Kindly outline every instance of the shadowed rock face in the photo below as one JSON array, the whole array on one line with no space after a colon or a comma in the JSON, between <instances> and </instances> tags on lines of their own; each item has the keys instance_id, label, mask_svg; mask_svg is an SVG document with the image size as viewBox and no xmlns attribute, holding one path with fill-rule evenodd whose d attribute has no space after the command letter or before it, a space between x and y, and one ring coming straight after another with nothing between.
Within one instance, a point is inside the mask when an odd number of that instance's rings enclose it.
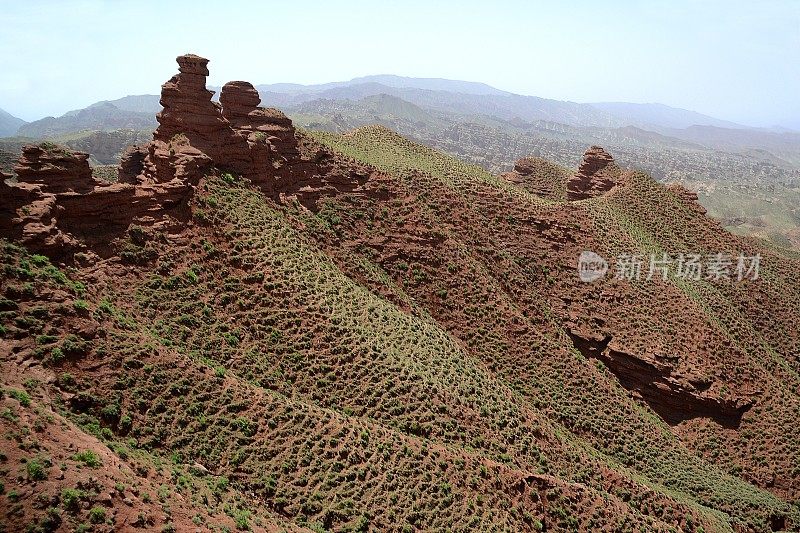
<instances>
[{"instance_id":1,"label":"shadowed rock face","mask_svg":"<svg viewBox=\"0 0 800 533\"><path fill-rule=\"evenodd\" d=\"M619 167L615 164L612 156L599 146L592 146L585 152L577 173L567 182L567 200L579 200L602 195L612 189L621 175Z\"/></svg>"},{"instance_id":2,"label":"shadowed rock face","mask_svg":"<svg viewBox=\"0 0 800 533\"><path fill-rule=\"evenodd\" d=\"M586 357L601 360L617 378L622 386L631 391L645 402L669 424L677 424L685 420L698 417L709 418L726 427L738 428L744 413L752 407L753 401L747 398L720 398L709 391L713 383L708 378L695 376L677 376L670 365L662 361L651 360L641 355L628 353L614 344L612 337L582 334L568 329L567 333L576 349Z\"/></svg>"}]
</instances>

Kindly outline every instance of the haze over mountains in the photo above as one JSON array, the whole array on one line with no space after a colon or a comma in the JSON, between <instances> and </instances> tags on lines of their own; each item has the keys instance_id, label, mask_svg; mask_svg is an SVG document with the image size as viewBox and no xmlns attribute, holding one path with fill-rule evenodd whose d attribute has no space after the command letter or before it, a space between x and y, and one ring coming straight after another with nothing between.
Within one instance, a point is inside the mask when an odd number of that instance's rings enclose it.
<instances>
[{"instance_id":1,"label":"haze over mountains","mask_svg":"<svg viewBox=\"0 0 800 533\"><path fill-rule=\"evenodd\" d=\"M610 149L624 166L646 170L664 182L679 182L699 193L702 203L731 230L768 238L783 246L800 246L800 133L782 128L754 128L694 112L658 104L611 102L586 104L513 94L482 83L443 79L377 75L314 85L284 83L256 85L262 104L284 110L298 125L311 129L341 132L371 124L381 124L413 139L497 173L510 170L516 160L531 155L545 157L565 166L577 165L577 157L587 145L600 144ZM27 140L46 138L89 153L94 165L115 165L125 147L146 138L156 125L155 115L161 108L158 95L144 94L98 102L86 108L28 123L4 115L5 135L17 137L0 141L0 167L9 170Z\"/></svg>"},{"instance_id":2,"label":"haze over mountains","mask_svg":"<svg viewBox=\"0 0 800 533\"><path fill-rule=\"evenodd\" d=\"M263 103L292 112L302 112L310 108L324 114L336 105L322 102L357 102L365 98L388 95L418 106L421 121L430 122L438 112L451 115L442 118L461 122L478 117L488 117L514 123L545 121L577 127L614 128L635 127L716 149L731 151L764 150L794 166L800 162L800 133L780 128L770 129L752 128L692 111L670 107L662 104L642 104L619 102L606 102L585 104L513 94L482 83L432 78L414 78L390 75L357 77L349 81L309 85L286 83L256 85ZM86 108L71 111L59 117L48 117L27 123L4 112L0 117L0 135L38 138L85 130L150 129L155 125L154 114L160 110L159 97L155 95L134 95L108 101L98 102Z\"/></svg>"},{"instance_id":3,"label":"haze over mountains","mask_svg":"<svg viewBox=\"0 0 800 533\"><path fill-rule=\"evenodd\" d=\"M21 125L25 124L25 121L16 117L1 109L0 110L0 136L10 136L15 134Z\"/></svg>"},{"instance_id":4,"label":"haze over mountains","mask_svg":"<svg viewBox=\"0 0 800 533\"><path fill-rule=\"evenodd\" d=\"M286 83L256 85L263 103L279 107L293 107L315 100L356 100L369 96L388 94L427 108L463 114L484 114L507 120L549 120L575 126L621 127L630 125L646 128L685 128L697 125L748 130L756 129L687 110L654 103L645 104L620 102L578 103L515 94L495 88L483 83L433 78L417 78L389 75L375 75L355 78L349 81L309 85ZM37 135L67 131L83 126L88 129L99 125L104 129L111 128L128 120L135 120L129 113L147 114L152 122L152 114L160 109L158 95L136 95L96 103L84 109L71 111L56 119L49 117L23 125L24 121L11 116L20 128L19 135ZM117 108L118 113L115 117L108 103Z\"/></svg>"}]
</instances>

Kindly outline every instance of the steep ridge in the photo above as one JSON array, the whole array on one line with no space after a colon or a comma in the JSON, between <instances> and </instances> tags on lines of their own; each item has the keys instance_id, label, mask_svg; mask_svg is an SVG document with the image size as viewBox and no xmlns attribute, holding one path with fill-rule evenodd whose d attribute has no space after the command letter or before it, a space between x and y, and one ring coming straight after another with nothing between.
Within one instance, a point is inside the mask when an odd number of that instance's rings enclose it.
<instances>
[{"instance_id":1,"label":"steep ridge","mask_svg":"<svg viewBox=\"0 0 800 533\"><path fill-rule=\"evenodd\" d=\"M424 223L460 242L473 242L478 258L502 245L504 252L479 259L485 273L475 282L476 272L459 278L443 266L464 264L463 251L448 253L439 247L434 257L424 250L394 251L410 239L398 236L390 249L382 238L379 259L387 270L404 279L412 271L420 291L411 290L454 335L483 347L485 360L508 359L507 376L539 401L567 414L570 427L598 428L598 413L608 410L578 391L585 390L587 377L581 366L555 370L556 383L542 387L548 358L537 357L526 373L523 362L544 342L526 339L519 327L532 317L557 316L556 324L534 326L558 338L560 330L589 339L614 338L614 352L631 355L644 366L660 370L639 383L632 372L623 383L638 397L652 401L653 378L677 381L655 398L682 408L672 411L654 402L652 408L667 414L675 435L692 435L685 444L702 449L707 457L721 457L733 472L748 471L746 477L783 491L794 485L792 467L798 452L790 421L797 411L795 347L797 334L789 326L798 308L798 284L790 274L793 262L770 251L770 265L782 268L780 290L761 283L737 286L735 304L754 307L746 292L768 290L776 312L785 339L760 347L759 341L744 343L742 334L733 334L693 291L714 285L704 281L693 287L657 279L635 283L612 279L601 285L578 282L574 262L582 250L594 250L609 259L622 252L643 254L658 251L656 239L632 222L643 212L661 215L653 227L662 232L675 224L685 229L684 237L661 245L672 251L695 249L706 255L719 247L727 253L766 253L749 241L742 241L721 230L716 222L701 216L702 209L636 173L626 174L617 188L592 203L567 209L564 205L545 206L499 198L479 189L455 207L452 193L432 192L441 187L443 158L417 146L400 155L391 155L395 139L388 132L368 130L357 134L358 142L349 137L323 137L347 153L400 172L412 160L430 170L433 183L421 193L438 208L441 217ZM580 431L604 450L640 448L642 443L595 430ZM762 432L776 448L765 471L746 444L754 433ZM600 426L663 446L631 429L637 425L630 419L624 424L601 422ZM463 302L471 287L490 287L486 274L497 280L499 293L484 293ZM574 378L575 393L568 399L548 387L561 390ZM633 460L627 453L618 457L644 467L652 450ZM775 350L782 364L794 365L774 377ZM738 433L728 432L729 420L735 425L740 414L744 417ZM515 312L498 314L497 308L504 299ZM337 230L367 231L350 218L355 230L343 223ZM336 208L334 213L344 221L348 208ZM680 405L670 401L670 389L679 394ZM779 401L764 389L781 390ZM345 233L341 242L359 242ZM493 327L486 323L487 316L499 321ZM655 455L671 456L672 452L663 450ZM759 339L761 334L750 331L750 338ZM529 307L534 300L550 302ZM481 173L476 169L464 169L463 173ZM393 266L399 257L404 269ZM727 447L719 444L720 435L727 441ZM570 358L558 356L560 366Z\"/></svg>"},{"instance_id":2,"label":"steep ridge","mask_svg":"<svg viewBox=\"0 0 800 533\"><path fill-rule=\"evenodd\" d=\"M0 351L8 433L51 425L40 409L54 408L71 430L43 448L5 454L17 462L3 482L17 492L17 507L3 516L13 528L59 518L71 527L107 511L97 528L223 526L325 530L513 530L775 531L800 524L797 500L799 335L793 327L800 307L795 260L723 232L683 189L666 189L640 173L616 169L602 149L590 148L575 184L572 173L538 160L521 161L513 176L499 178L411 142L381 127L364 128L345 135L298 132L279 111L262 109L250 83L229 82L215 104L205 86L207 60L191 55L178 57L180 73L163 85L161 123L152 142L126 152L114 185L87 176L85 155L50 146L28 147L14 179L4 183L0 221L3 261ZM762 278L744 284L669 279L579 281L576 259L586 249L610 259L623 253L762 253ZM84 444L125 471L126 484L107 499L87 488L77 509L65 502L63 490L78 484L79 468L56 472L57 451L83 432L94 436ZM37 506L32 495L38 488L52 498L50 507ZM157 506L143 497L156 483L163 497ZM21 459L43 465L44 473L23 466ZM569 186L584 199L567 202Z\"/></svg>"}]
</instances>

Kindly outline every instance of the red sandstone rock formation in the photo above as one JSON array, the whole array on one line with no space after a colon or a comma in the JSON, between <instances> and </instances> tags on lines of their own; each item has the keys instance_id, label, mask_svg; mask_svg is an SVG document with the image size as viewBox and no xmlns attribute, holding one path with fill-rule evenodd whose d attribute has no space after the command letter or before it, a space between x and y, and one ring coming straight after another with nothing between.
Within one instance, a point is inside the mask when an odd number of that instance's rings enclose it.
<instances>
[{"instance_id":1,"label":"red sandstone rock formation","mask_svg":"<svg viewBox=\"0 0 800 533\"><path fill-rule=\"evenodd\" d=\"M206 78L209 73L207 67L208 60L192 54L178 56L179 73L163 84L160 102L164 109L157 116L159 126L154 133L154 140L169 142L175 135L182 134L186 136L200 148L215 155L220 143L220 138L231 135L230 126L222 116L218 104L212 102L213 92L205 88Z\"/></svg>"},{"instance_id":2,"label":"red sandstone rock formation","mask_svg":"<svg viewBox=\"0 0 800 533\"><path fill-rule=\"evenodd\" d=\"M90 247L100 255L113 254L112 241L132 223L169 226L176 220L188 221L188 201L200 179L218 169L240 174L273 196L294 196L312 208L321 196L343 190L353 191L367 180L370 171L359 172L350 166L343 170L319 154L301 158L298 140L292 122L278 110L259 108L260 99L254 87L248 82L230 82L223 87L219 104L212 102L213 92L205 88L208 60L192 54L178 57L179 73L162 85L161 102L164 108L157 116L159 124L150 143L129 148L121 158L117 183L110 184L93 179L87 154L48 144L26 146L15 170L18 178L16 183L0 181L0 230L34 250L46 251L52 256L67 255Z\"/></svg>"},{"instance_id":3,"label":"red sandstone rock formation","mask_svg":"<svg viewBox=\"0 0 800 533\"><path fill-rule=\"evenodd\" d=\"M118 181L124 183L136 183L138 177L144 170L145 159L148 153L147 146L134 145L127 148L121 157L118 172Z\"/></svg>"},{"instance_id":4,"label":"red sandstone rock formation","mask_svg":"<svg viewBox=\"0 0 800 533\"><path fill-rule=\"evenodd\" d=\"M220 105L212 101L213 91L206 89L205 85L208 74L207 59L190 54L177 57L180 72L162 85L161 102L163 109L157 116L159 126L154 133L154 141L149 145L145 168L156 173L149 176L159 182L166 182L176 178L185 178L188 172L207 167L204 162L192 163L194 156L211 159L220 167L238 173L249 174L251 159L246 138L235 131L223 116Z\"/></svg>"},{"instance_id":5,"label":"red sandstone rock formation","mask_svg":"<svg viewBox=\"0 0 800 533\"><path fill-rule=\"evenodd\" d=\"M57 193L70 191L79 192L87 192L94 187L94 182L91 169L88 162L89 154L81 152L73 152L65 148L59 147L45 143L39 145L28 145L23 148L22 154L14 170L21 182L39 185L43 191Z\"/></svg>"},{"instance_id":6,"label":"red sandstone rock formation","mask_svg":"<svg viewBox=\"0 0 800 533\"><path fill-rule=\"evenodd\" d=\"M93 178L88 162L88 154L70 151L65 148L46 143L25 146L16 167L17 183L1 183L0 188L0 229L35 250L61 250L80 245L74 234L85 234L77 228L95 226L94 234L99 235L105 232L101 229L120 221L129 210L121 207L128 203L134 191L132 186L123 184L107 185ZM106 194L95 193L99 190Z\"/></svg>"},{"instance_id":7,"label":"red sandstone rock formation","mask_svg":"<svg viewBox=\"0 0 800 533\"><path fill-rule=\"evenodd\" d=\"M585 152L577 173L567 182L567 199L572 200L579 200L601 195L613 188L621 173L619 167L615 164L612 156L599 146L592 146Z\"/></svg>"},{"instance_id":8,"label":"red sandstone rock formation","mask_svg":"<svg viewBox=\"0 0 800 533\"><path fill-rule=\"evenodd\" d=\"M230 82L223 87L219 104L212 102L213 92L205 88L208 60L195 55L185 55L177 58L180 72L163 85L161 103L165 108L157 117L159 124L143 168L157 171L157 181L167 181L169 177L164 172L177 164L175 176L207 167L205 160L193 165L192 160L197 154L195 149L210 159L214 166L237 173L261 185L269 186L274 173L271 163L281 164L298 157L297 142L291 121L277 110L259 108L260 98L251 83L240 81Z\"/></svg>"},{"instance_id":9,"label":"red sandstone rock formation","mask_svg":"<svg viewBox=\"0 0 800 533\"><path fill-rule=\"evenodd\" d=\"M260 102L260 98L257 91L249 82L241 81L232 81L223 86L220 96L220 101L222 105L223 115L237 131L248 136L248 140L252 143L258 140L266 139L283 158L290 159L297 155L297 142L295 138L295 130L290 119L276 109L257 107Z\"/></svg>"},{"instance_id":10,"label":"red sandstone rock formation","mask_svg":"<svg viewBox=\"0 0 800 533\"><path fill-rule=\"evenodd\" d=\"M669 423L674 424L690 418L699 417L711 418L728 427L737 427L743 414L753 406L753 399L742 396L723 398L709 390L714 382L713 378L704 375L698 370L686 375L678 374L668 360L659 360L658 356L646 353L630 353L616 340L609 335L589 334L571 329L567 329L567 333L577 350L587 357L601 360L618 378L623 386L645 401Z\"/></svg>"}]
</instances>

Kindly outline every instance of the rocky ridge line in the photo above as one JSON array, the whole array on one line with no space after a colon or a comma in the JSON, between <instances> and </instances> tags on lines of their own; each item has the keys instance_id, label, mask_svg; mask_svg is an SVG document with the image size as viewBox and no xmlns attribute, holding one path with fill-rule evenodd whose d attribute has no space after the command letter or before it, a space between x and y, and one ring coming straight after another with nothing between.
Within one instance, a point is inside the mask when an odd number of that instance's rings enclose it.
<instances>
[{"instance_id":1,"label":"rocky ridge line","mask_svg":"<svg viewBox=\"0 0 800 533\"><path fill-rule=\"evenodd\" d=\"M261 108L258 93L251 83L240 81L228 82L221 90L220 103L212 102L213 92L205 88L208 59L191 54L177 57L180 72L162 85L161 102L163 109L157 116L159 124L150 143L128 147L120 160L117 182L111 183L93 178L88 155L48 143L26 146L14 170L16 176L0 175L0 233L36 251L45 252L54 257L70 257L79 251L108 256L115 254L112 241L134 223L168 229L185 225L189 219L188 201L201 178L218 170L241 175L273 197L284 195L299 198L305 205L313 207L320 196L335 193L338 188L356 189L370 173L352 166L345 172L330 161L330 154L317 152L306 158L301 156L300 141L291 120L278 110Z\"/></svg>"}]
</instances>

